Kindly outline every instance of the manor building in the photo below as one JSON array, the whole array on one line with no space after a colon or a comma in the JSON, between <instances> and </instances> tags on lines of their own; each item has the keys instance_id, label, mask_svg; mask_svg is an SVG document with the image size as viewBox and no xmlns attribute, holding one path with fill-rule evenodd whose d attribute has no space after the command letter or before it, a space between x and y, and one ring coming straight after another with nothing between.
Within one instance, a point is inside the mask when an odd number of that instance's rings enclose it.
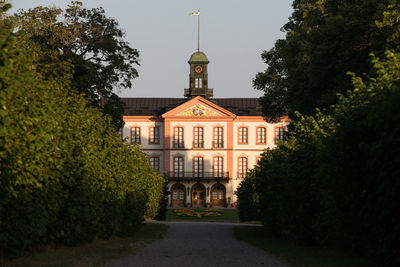
<instances>
[{"instance_id":1,"label":"manor building","mask_svg":"<svg viewBox=\"0 0 400 267\"><path fill-rule=\"evenodd\" d=\"M170 206L177 207L187 206L196 207L208 204L218 207L231 207L236 200L235 191L247 173L256 163L265 149L276 147L276 140L283 140L284 132L289 122L288 118L283 118L277 123L267 123L262 116L262 110L257 98L213 98L213 89L208 88L208 73L207 69L209 61L203 52L198 51L193 54L188 62L190 66L189 88L184 90L184 98L123 98L125 105L125 112L123 118L125 124L121 132L122 138L133 144L138 144L144 152L148 154L151 165L167 179L170 192L169 201Z\"/></svg>"}]
</instances>

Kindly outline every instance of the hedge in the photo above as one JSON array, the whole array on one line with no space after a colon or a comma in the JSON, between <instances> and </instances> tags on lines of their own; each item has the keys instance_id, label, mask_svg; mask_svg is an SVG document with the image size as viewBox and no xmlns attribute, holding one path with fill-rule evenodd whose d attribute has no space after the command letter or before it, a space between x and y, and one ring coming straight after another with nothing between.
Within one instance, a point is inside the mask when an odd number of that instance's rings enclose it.
<instances>
[{"instance_id":1,"label":"hedge","mask_svg":"<svg viewBox=\"0 0 400 267\"><path fill-rule=\"evenodd\" d=\"M164 197L163 192L164 179L150 166L147 156L137 147L132 147L121 140L119 135L111 125L109 117L105 116L97 108L91 108L83 97L73 92L69 87L69 76L57 79L50 77L43 77L36 71L35 48L29 51L21 51L22 33L15 33L12 23L4 17L0 22L0 206L0 249L7 255L12 255L13 251L57 243L72 245L92 240L97 237L108 238L113 235L124 235L136 231L144 217L154 218L157 214Z\"/></svg>"},{"instance_id":2,"label":"hedge","mask_svg":"<svg viewBox=\"0 0 400 267\"><path fill-rule=\"evenodd\" d=\"M383 265L400 266L400 213L400 169L400 90L400 53L387 52L385 59L381 61L372 57L374 78L364 79L353 77L354 90L348 92L346 96L339 94L338 103L327 110L319 111L313 116L303 116L298 113L291 123L286 143L279 145L276 149L266 151L260 164L253 170L254 174L246 178L239 189L239 213L246 214L250 196L256 194L259 199L258 209L260 217L266 229L276 234L307 244L334 247L374 257Z\"/></svg>"}]
</instances>

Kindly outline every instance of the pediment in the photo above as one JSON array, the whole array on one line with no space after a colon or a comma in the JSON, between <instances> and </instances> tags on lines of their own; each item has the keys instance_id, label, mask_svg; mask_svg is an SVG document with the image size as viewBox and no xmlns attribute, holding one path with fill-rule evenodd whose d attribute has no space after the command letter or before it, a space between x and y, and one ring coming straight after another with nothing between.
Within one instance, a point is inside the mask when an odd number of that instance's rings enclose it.
<instances>
[{"instance_id":1,"label":"pediment","mask_svg":"<svg viewBox=\"0 0 400 267\"><path fill-rule=\"evenodd\" d=\"M177 107L163 114L162 117L174 117L199 118L199 119L203 118L207 118L212 117L210 118L236 117L236 115L225 109L206 99L202 97L198 96L198 97L191 99Z\"/></svg>"},{"instance_id":2,"label":"pediment","mask_svg":"<svg viewBox=\"0 0 400 267\"><path fill-rule=\"evenodd\" d=\"M221 114L211 109L206 107L203 105L199 103L177 114L177 116L194 117L201 117L218 116L222 116Z\"/></svg>"}]
</instances>

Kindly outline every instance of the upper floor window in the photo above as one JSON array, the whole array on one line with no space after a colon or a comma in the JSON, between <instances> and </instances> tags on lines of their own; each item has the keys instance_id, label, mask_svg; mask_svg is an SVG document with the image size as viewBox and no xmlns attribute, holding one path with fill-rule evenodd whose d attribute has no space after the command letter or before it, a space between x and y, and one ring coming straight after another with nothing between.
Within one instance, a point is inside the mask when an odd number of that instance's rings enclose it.
<instances>
[{"instance_id":1,"label":"upper floor window","mask_svg":"<svg viewBox=\"0 0 400 267\"><path fill-rule=\"evenodd\" d=\"M195 88L202 88L202 78L195 78Z\"/></svg>"},{"instance_id":2,"label":"upper floor window","mask_svg":"<svg viewBox=\"0 0 400 267\"><path fill-rule=\"evenodd\" d=\"M193 160L193 176L197 178L198 177L203 177L204 175L204 161L203 157L194 157Z\"/></svg>"},{"instance_id":3,"label":"upper floor window","mask_svg":"<svg viewBox=\"0 0 400 267\"><path fill-rule=\"evenodd\" d=\"M151 127L149 133L149 144L159 144L160 142L160 131L159 127Z\"/></svg>"},{"instance_id":4,"label":"upper floor window","mask_svg":"<svg viewBox=\"0 0 400 267\"><path fill-rule=\"evenodd\" d=\"M181 156L176 156L178 157L174 157L174 163L173 161L174 169L174 177L183 177L184 171L183 162L184 164L183 157Z\"/></svg>"},{"instance_id":5,"label":"upper floor window","mask_svg":"<svg viewBox=\"0 0 400 267\"><path fill-rule=\"evenodd\" d=\"M140 127L132 127L131 130L131 143L134 144L140 144L141 142L141 140Z\"/></svg>"},{"instance_id":6,"label":"upper floor window","mask_svg":"<svg viewBox=\"0 0 400 267\"><path fill-rule=\"evenodd\" d=\"M247 144L248 142L248 128L246 127L239 127L238 130L239 131L238 136L238 143L241 144Z\"/></svg>"},{"instance_id":7,"label":"upper floor window","mask_svg":"<svg viewBox=\"0 0 400 267\"><path fill-rule=\"evenodd\" d=\"M213 148L223 148L223 127L215 127L214 129L213 144Z\"/></svg>"},{"instance_id":8,"label":"upper floor window","mask_svg":"<svg viewBox=\"0 0 400 267\"><path fill-rule=\"evenodd\" d=\"M157 156L154 156L150 157L150 164L155 170L159 171L160 162L160 158Z\"/></svg>"},{"instance_id":9,"label":"upper floor window","mask_svg":"<svg viewBox=\"0 0 400 267\"><path fill-rule=\"evenodd\" d=\"M285 128L283 127L276 127L275 130L275 143L277 143L279 141L284 142L285 132Z\"/></svg>"},{"instance_id":10,"label":"upper floor window","mask_svg":"<svg viewBox=\"0 0 400 267\"><path fill-rule=\"evenodd\" d=\"M175 127L174 130L173 143L173 147L176 148L182 148L184 147L183 134L183 127Z\"/></svg>"},{"instance_id":11,"label":"upper floor window","mask_svg":"<svg viewBox=\"0 0 400 267\"><path fill-rule=\"evenodd\" d=\"M204 129L201 127L195 127L194 130L194 140L193 147L196 148L204 148L204 135L203 137Z\"/></svg>"},{"instance_id":12,"label":"upper floor window","mask_svg":"<svg viewBox=\"0 0 400 267\"><path fill-rule=\"evenodd\" d=\"M213 168L214 173L214 177L223 177L223 157L214 157Z\"/></svg>"},{"instance_id":13,"label":"upper floor window","mask_svg":"<svg viewBox=\"0 0 400 267\"><path fill-rule=\"evenodd\" d=\"M248 169L248 158L246 157L241 157L239 158L238 167L238 178L242 178L246 177Z\"/></svg>"},{"instance_id":14,"label":"upper floor window","mask_svg":"<svg viewBox=\"0 0 400 267\"><path fill-rule=\"evenodd\" d=\"M256 138L257 144L266 144L266 128L264 127L258 127L257 130L257 134Z\"/></svg>"}]
</instances>

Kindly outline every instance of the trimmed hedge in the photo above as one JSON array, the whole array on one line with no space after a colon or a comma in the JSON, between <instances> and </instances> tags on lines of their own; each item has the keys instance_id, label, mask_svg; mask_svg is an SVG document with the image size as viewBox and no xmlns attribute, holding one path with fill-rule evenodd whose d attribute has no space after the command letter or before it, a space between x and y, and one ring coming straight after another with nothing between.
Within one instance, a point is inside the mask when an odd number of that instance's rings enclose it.
<instances>
[{"instance_id":1,"label":"trimmed hedge","mask_svg":"<svg viewBox=\"0 0 400 267\"><path fill-rule=\"evenodd\" d=\"M254 173L244 180L239 191L239 212L243 214L258 208L249 207L250 196L256 194L259 198L260 217L266 229L276 234L307 244L335 247L377 258L382 265L400 266L400 193L400 107L400 53L387 52L384 61L373 58L373 71L376 77L364 81L359 78L353 77L354 90L344 96L340 95L337 104L322 112L317 111L314 116L302 116L298 114L291 124L286 143L273 150L265 151L262 162L254 169Z\"/></svg>"},{"instance_id":2,"label":"trimmed hedge","mask_svg":"<svg viewBox=\"0 0 400 267\"><path fill-rule=\"evenodd\" d=\"M72 245L92 240L97 237L108 238L113 235L124 235L136 231L144 217L154 218L160 209L160 202L164 198L163 191L164 179L150 166L147 156L137 147L132 147L121 140L119 135L111 125L109 117L103 116L101 111L90 107L83 96L73 93L69 87L69 77L56 80L50 77L45 78L35 71L36 67L35 50L24 51L19 48L25 40L22 33L15 34L12 22L3 17L0 21L0 206L0 249L7 255L12 255L13 250L28 249L54 243Z\"/></svg>"}]
</instances>

